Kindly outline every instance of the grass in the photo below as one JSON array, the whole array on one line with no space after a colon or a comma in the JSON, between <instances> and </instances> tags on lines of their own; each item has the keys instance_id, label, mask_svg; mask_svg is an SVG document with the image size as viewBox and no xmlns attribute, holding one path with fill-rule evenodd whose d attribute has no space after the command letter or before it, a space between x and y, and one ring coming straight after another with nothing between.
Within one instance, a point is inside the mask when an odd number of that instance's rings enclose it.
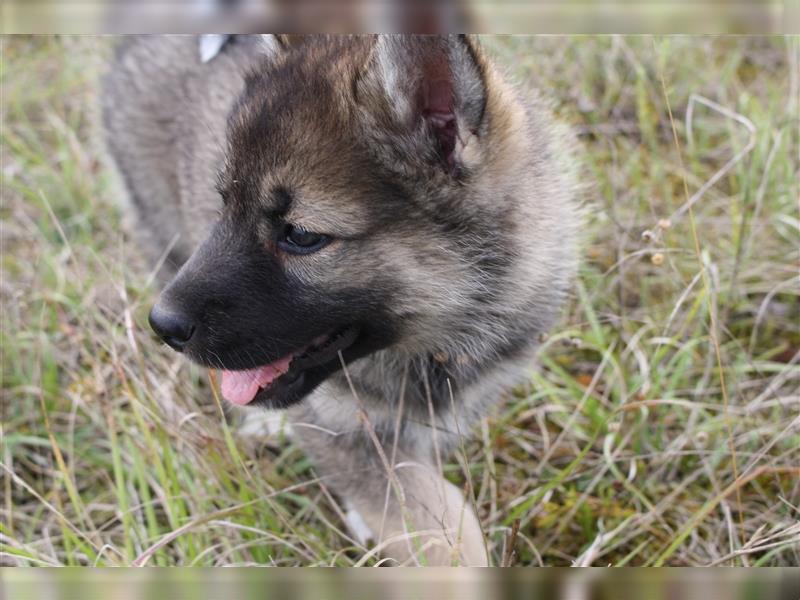
<instances>
[{"instance_id":1,"label":"grass","mask_svg":"<svg viewBox=\"0 0 800 600\"><path fill-rule=\"evenodd\" d=\"M523 37L490 39L486 42L515 78L540 86L579 135L592 197L584 261L573 301L542 347L540 369L477 429L464 454L495 565L788 565L800 563L800 216L798 212L798 106L800 42L797 37ZM366 554L343 529L340 508L297 447L279 435L255 440L227 425L208 375L157 344L146 326L146 312L156 293L147 270L121 225L115 188L96 141L95 85L108 39L35 37L2 39L2 403L2 563L12 565L354 565ZM453 456L443 466L449 478L463 485L464 471Z\"/></svg>"}]
</instances>

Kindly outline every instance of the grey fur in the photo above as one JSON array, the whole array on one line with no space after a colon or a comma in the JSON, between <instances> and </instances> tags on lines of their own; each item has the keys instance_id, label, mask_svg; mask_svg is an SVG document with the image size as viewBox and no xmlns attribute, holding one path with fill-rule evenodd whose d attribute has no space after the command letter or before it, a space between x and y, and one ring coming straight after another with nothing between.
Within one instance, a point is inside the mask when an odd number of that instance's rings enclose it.
<instances>
[{"instance_id":1,"label":"grey fur","mask_svg":"<svg viewBox=\"0 0 800 600\"><path fill-rule=\"evenodd\" d=\"M432 204L409 209L438 221L441 228L455 232L445 242L409 228L407 245L389 238L379 246L386 269L400 271L405 293L392 310L407 317L399 342L353 363L327 379L289 413L296 435L326 481L364 518L389 558L414 563L421 552L428 564L486 564L488 559L478 521L459 491L442 479L437 467L482 416L533 368L537 339L554 323L576 271L579 218L575 169L569 134L554 123L545 105L534 95L524 96L501 77L476 44L453 37L433 38L423 42L405 37L383 37L373 44L353 39L361 47L345 70L361 72L354 91L360 99L354 135L372 139L377 157L405 183L423 168L426 131L420 128L399 134L413 109L416 56L431 44L445 49L455 84L460 135L454 152L470 174L469 183L452 187L445 171L414 181L415 198L429 198ZM207 64L200 62L196 37L147 37L125 40L105 81L104 116L110 149L129 190L144 246L154 259L174 243L165 277L172 275L204 237L221 207L214 183L226 159L226 121L243 90L245 73L256 67L263 52L279 52L281 44L238 36ZM406 540L413 531L421 532L423 550ZM314 64L314 49L307 49L309 64ZM231 127L248 127L244 119ZM304 275L316 276L312 267Z\"/></svg>"}]
</instances>

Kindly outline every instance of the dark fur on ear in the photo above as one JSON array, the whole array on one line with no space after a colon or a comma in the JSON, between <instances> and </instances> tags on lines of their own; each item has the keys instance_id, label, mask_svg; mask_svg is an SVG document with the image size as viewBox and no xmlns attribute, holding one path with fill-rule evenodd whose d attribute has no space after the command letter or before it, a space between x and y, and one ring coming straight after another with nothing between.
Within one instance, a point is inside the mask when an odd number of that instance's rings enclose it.
<instances>
[{"instance_id":1,"label":"dark fur on ear","mask_svg":"<svg viewBox=\"0 0 800 600\"><path fill-rule=\"evenodd\" d=\"M452 174L457 174L461 167L458 161L458 145L467 135L480 135L486 102L486 91L483 66L476 47L471 39L463 35L431 36L408 36L382 35L377 39L371 58L357 85L357 95L362 104L375 118L374 126L383 128L395 144L402 138L412 142L409 152L436 159Z\"/></svg>"}]
</instances>

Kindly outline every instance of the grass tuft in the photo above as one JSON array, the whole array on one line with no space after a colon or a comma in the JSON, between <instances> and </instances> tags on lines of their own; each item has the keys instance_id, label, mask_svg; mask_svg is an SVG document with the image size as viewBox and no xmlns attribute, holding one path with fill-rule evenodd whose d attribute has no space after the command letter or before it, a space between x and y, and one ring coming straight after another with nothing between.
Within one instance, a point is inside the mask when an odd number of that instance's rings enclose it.
<instances>
[{"instance_id":1,"label":"grass tuft","mask_svg":"<svg viewBox=\"0 0 800 600\"><path fill-rule=\"evenodd\" d=\"M580 283L563 319L541 346L541 363L526 388L517 390L442 467L453 483L472 491L495 565L788 565L800 563L800 239L797 90L800 43L796 37L498 37L485 42L516 80L540 87L579 136L592 201ZM5 37L0 61L2 169L2 442L1 563L12 565L376 565L380 560L348 537L340 508L299 449L281 436L244 436L226 424L211 376L155 343L145 320L154 295L149 272L121 226L116 189L96 141L96 81L110 42L92 37Z\"/></svg>"}]
</instances>

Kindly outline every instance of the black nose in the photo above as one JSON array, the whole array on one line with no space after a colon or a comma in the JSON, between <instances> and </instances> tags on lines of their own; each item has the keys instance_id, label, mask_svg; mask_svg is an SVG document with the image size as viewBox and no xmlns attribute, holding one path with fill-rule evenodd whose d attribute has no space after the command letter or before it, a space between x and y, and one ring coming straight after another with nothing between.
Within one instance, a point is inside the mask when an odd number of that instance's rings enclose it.
<instances>
[{"instance_id":1,"label":"black nose","mask_svg":"<svg viewBox=\"0 0 800 600\"><path fill-rule=\"evenodd\" d=\"M193 323L182 314L163 308L156 304L149 313L149 322L152 328L162 339L167 344L177 351L181 351L192 337L195 328Z\"/></svg>"}]
</instances>

